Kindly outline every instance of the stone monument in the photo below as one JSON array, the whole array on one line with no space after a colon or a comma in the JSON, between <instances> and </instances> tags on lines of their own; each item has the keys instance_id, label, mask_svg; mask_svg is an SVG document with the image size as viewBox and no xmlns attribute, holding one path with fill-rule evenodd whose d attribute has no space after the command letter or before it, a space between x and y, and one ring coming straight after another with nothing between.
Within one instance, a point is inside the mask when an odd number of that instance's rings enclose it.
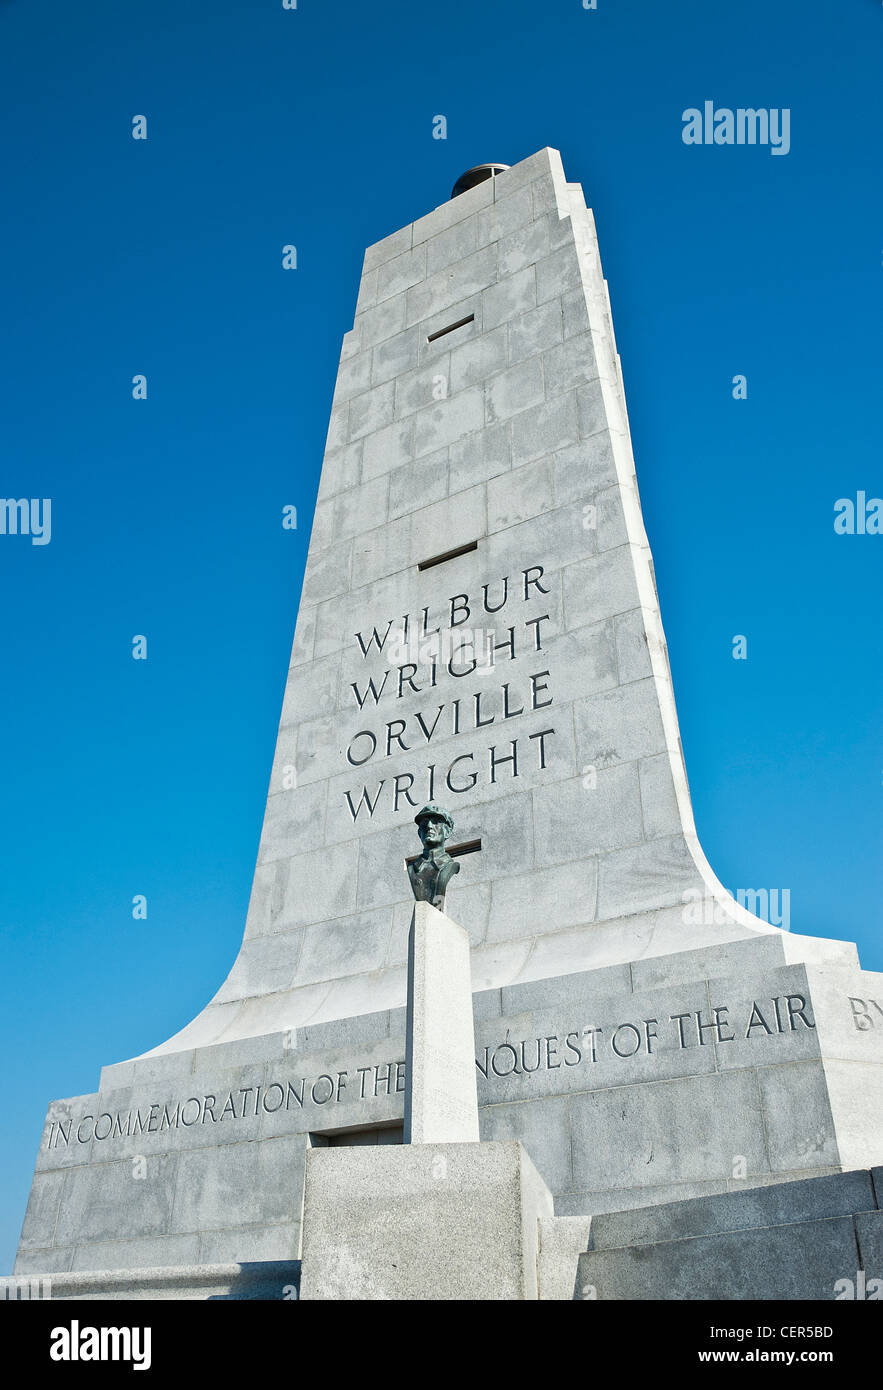
<instances>
[{"instance_id":1,"label":"stone monument","mask_svg":"<svg viewBox=\"0 0 883 1390\"><path fill-rule=\"evenodd\" d=\"M418 809L441 798L458 823L444 910L469 935L480 1134L483 1143L520 1141L555 1200L556 1216L541 1223L540 1296L572 1296L578 1264L612 1267L588 1227L612 1241L671 1234L674 1203L694 1240L698 1199L710 1224L778 1218L820 1209L814 1198L784 1204L782 1184L835 1181L837 1221L879 1228L870 1177L861 1191L835 1179L883 1160L883 976L861 972L853 944L790 934L753 915L716 880L695 834L651 555L643 525L620 368L592 214L551 148L509 167L487 166L459 182L456 196L367 249L353 327L345 335L244 940L226 981L193 1021L145 1055L104 1067L97 1092L50 1103L15 1269L106 1286L127 1269L212 1270L295 1262L300 1250L300 1194L308 1152L345 1146L354 1165L367 1144L401 1144L404 1115L408 941L414 902L404 871ZM658 1224L629 1225L628 1213L660 1209ZM133 1181L133 1157L144 1158L144 1178Z\"/></svg>"}]
</instances>

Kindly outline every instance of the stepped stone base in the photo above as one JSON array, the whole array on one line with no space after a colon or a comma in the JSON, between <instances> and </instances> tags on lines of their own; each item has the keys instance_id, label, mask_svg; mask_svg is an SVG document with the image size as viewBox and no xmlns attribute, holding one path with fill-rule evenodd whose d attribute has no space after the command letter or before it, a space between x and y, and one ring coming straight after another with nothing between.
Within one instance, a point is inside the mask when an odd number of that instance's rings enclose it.
<instances>
[{"instance_id":1,"label":"stepped stone base","mask_svg":"<svg viewBox=\"0 0 883 1390\"><path fill-rule=\"evenodd\" d=\"M552 1217L550 1196L520 1143L314 1151L307 1165L304 1275L299 1260L30 1275L0 1280L0 1299L74 1301L241 1300L461 1300L746 1301L883 1299L883 1168L845 1173L588 1217Z\"/></svg>"},{"instance_id":2,"label":"stepped stone base","mask_svg":"<svg viewBox=\"0 0 883 1390\"><path fill-rule=\"evenodd\" d=\"M573 1299L624 1300L832 1300L836 1298L877 1296L883 1289L883 1168L847 1173L593 1217L588 1250L579 1257Z\"/></svg>"},{"instance_id":3,"label":"stepped stone base","mask_svg":"<svg viewBox=\"0 0 883 1390\"><path fill-rule=\"evenodd\" d=\"M557 1216L585 1217L869 1168L883 1162L883 1030L873 1001L883 1002L883 976L859 970L852 946L777 933L754 940L666 955L477 991L473 996L480 1132L483 1142L521 1142L553 1196ZM56 1102L50 1107L14 1273L18 1274L296 1260L300 1251L302 1186L306 1157L334 1139L403 1124L405 1080L405 1009L397 1009L105 1068L100 1093ZM133 1159L143 1157L144 1181L133 1180Z\"/></svg>"}]
</instances>

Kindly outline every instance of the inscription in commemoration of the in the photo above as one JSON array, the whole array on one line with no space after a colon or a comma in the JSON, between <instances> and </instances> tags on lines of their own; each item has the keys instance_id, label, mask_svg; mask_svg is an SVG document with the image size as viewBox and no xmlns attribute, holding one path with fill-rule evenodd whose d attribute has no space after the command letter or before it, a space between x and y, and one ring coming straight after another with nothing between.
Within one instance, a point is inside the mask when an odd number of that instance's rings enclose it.
<instances>
[{"instance_id":1,"label":"inscription in commemoration of the","mask_svg":"<svg viewBox=\"0 0 883 1390\"><path fill-rule=\"evenodd\" d=\"M526 616L524 608L550 594L542 564L523 569L511 584L509 576L482 586L480 599L465 593L451 596L445 610L446 627L430 626L430 609L425 607L416 624L410 614L388 620L384 632L374 625L369 635L361 631L354 634L362 660L375 653L386 661L386 670L349 685L360 713L415 695L440 693L444 685L459 691L453 699L416 710L406 718L393 718L376 727L361 727L349 738L345 757L352 769L401 754L416 754L433 741L496 725L552 705L548 668L528 671L518 690L512 680L493 687L488 679L499 663L519 663L521 656L543 653L543 624L552 621L548 611ZM526 758L531 757L541 771L547 767L546 740L556 733L552 725L504 743L489 743L484 768L473 752L458 755L442 766L429 761L420 772L403 771L343 792L353 822L363 810L371 820L380 804L390 805L393 812L435 800L437 783L454 796L469 792L484 774L492 786L502 777L517 778ZM496 628L491 632L482 627L487 617L508 608L521 610L498 641ZM464 694L453 684L478 674L483 687ZM421 792L413 795L419 776Z\"/></svg>"},{"instance_id":2,"label":"inscription in commemoration of the","mask_svg":"<svg viewBox=\"0 0 883 1390\"><path fill-rule=\"evenodd\" d=\"M531 1038L505 1040L483 1047L475 1062L481 1080L488 1084L513 1075L528 1077L537 1072L580 1067L589 1072L608 1062L615 1066L623 1059L640 1058L650 1066L657 1054L762 1037L785 1036L815 1027L805 996L795 993L755 1000L742 1017L732 1017L729 1005L674 1013L664 1017L641 1017L604 1027L584 1026ZM182 1101L157 1102L122 1112L87 1113L80 1119L54 1120L46 1127L45 1149L153 1134L168 1134L171 1130L240 1120L279 1111L304 1111L348 1101L367 1103L405 1091L405 1060L393 1060L311 1077L279 1080L218 1095L191 1096Z\"/></svg>"}]
</instances>

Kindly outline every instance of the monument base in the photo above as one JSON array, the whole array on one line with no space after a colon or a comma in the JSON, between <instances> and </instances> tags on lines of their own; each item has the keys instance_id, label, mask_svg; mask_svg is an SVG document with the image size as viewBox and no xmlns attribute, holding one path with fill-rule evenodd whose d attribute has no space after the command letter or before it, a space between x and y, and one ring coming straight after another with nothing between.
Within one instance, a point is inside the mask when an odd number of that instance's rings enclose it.
<instances>
[{"instance_id":1,"label":"monument base","mask_svg":"<svg viewBox=\"0 0 883 1390\"><path fill-rule=\"evenodd\" d=\"M480 1133L483 1143L522 1142L555 1199L556 1216L579 1218L875 1167L883 1161L879 1119L883 1106L883 975L860 970L851 945L773 932L758 939L669 954L646 954L630 962L490 987L477 971L473 982ZM353 1141L362 1155L372 1133L401 1134L406 1080L404 1006L127 1062L103 1069L100 1093L60 1100L50 1105L15 1269L16 1275L295 1260L300 1253L302 1188L305 1159Z\"/></svg>"},{"instance_id":2,"label":"monument base","mask_svg":"<svg viewBox=\"0 0 883 1390\"><path fill-rule=\"evenodd\" d=\"M316 1149L308 1151L304 1197L301 1298L305 1300L537 1300L538 1220L553 1216L553 1198L520 1142L507 1142Z\"/></svg>"},{"instance_id":3,"label":"monument base","mask_svg":"<svg viewBox=\"0 0 883 1390\"><path fill-rule=\"evenodd\" d=\"M883 1299L883 1168L840 1174L600 1216L592 1219L588 1251L580 1256L572 1298L611 1301L638 1300L790 1300Z\"/></svg>"}]
</instances>

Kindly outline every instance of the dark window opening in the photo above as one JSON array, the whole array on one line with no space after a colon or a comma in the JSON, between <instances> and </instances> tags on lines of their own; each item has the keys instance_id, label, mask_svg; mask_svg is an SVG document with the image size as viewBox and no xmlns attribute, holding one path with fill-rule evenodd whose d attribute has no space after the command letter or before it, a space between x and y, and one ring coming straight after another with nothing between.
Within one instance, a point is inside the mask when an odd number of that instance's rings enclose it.
<instances>
[{"instance_id":1,"label":"dark window opening","mask_svg":"<svg viewBox=\"0 0 883 1390\"><path fill-rule=\"evenodd\" d=\"M446 847L448 853L454 858L481 851L482 845L481 839L477 838L457 845ZM407 865L416 861L422 857L419 853L406 858L405 863Z\"/></svg>"},{"instance_id":2,"label":"dark window opening","mask_svg":"<svg viewBox=\"0 0 883 1390\"><path fill-rule=\"evenodd\" d=\"M310 1147L331 1147L370 1146L403 1143L403 1124L399 1122L368 1127L349 1128L333 1131L310 1133Z\"/></svg>"},{"instance_id":3,"label":"dark window opening","mask_svg":"<svg viewBox=\"0 0 883 1390\"><path fill-rule=\"evenodd\" d=\"M427 336L427 342L432 342L441 337L473 321L475 316L474 313L459 320L454 323Z\"/></svg>"},{"instance_id":4,"label":"dark window opening","mask_svg":"<svg viewBox=\"0 0 883 1390\"><path fill-rule=\"evenodd\" d=\"M418 566L418 571L422 571L463 555L477 549L478 543L476 540L465 544L419 563Z\"/></svg>"}]
</instances>

